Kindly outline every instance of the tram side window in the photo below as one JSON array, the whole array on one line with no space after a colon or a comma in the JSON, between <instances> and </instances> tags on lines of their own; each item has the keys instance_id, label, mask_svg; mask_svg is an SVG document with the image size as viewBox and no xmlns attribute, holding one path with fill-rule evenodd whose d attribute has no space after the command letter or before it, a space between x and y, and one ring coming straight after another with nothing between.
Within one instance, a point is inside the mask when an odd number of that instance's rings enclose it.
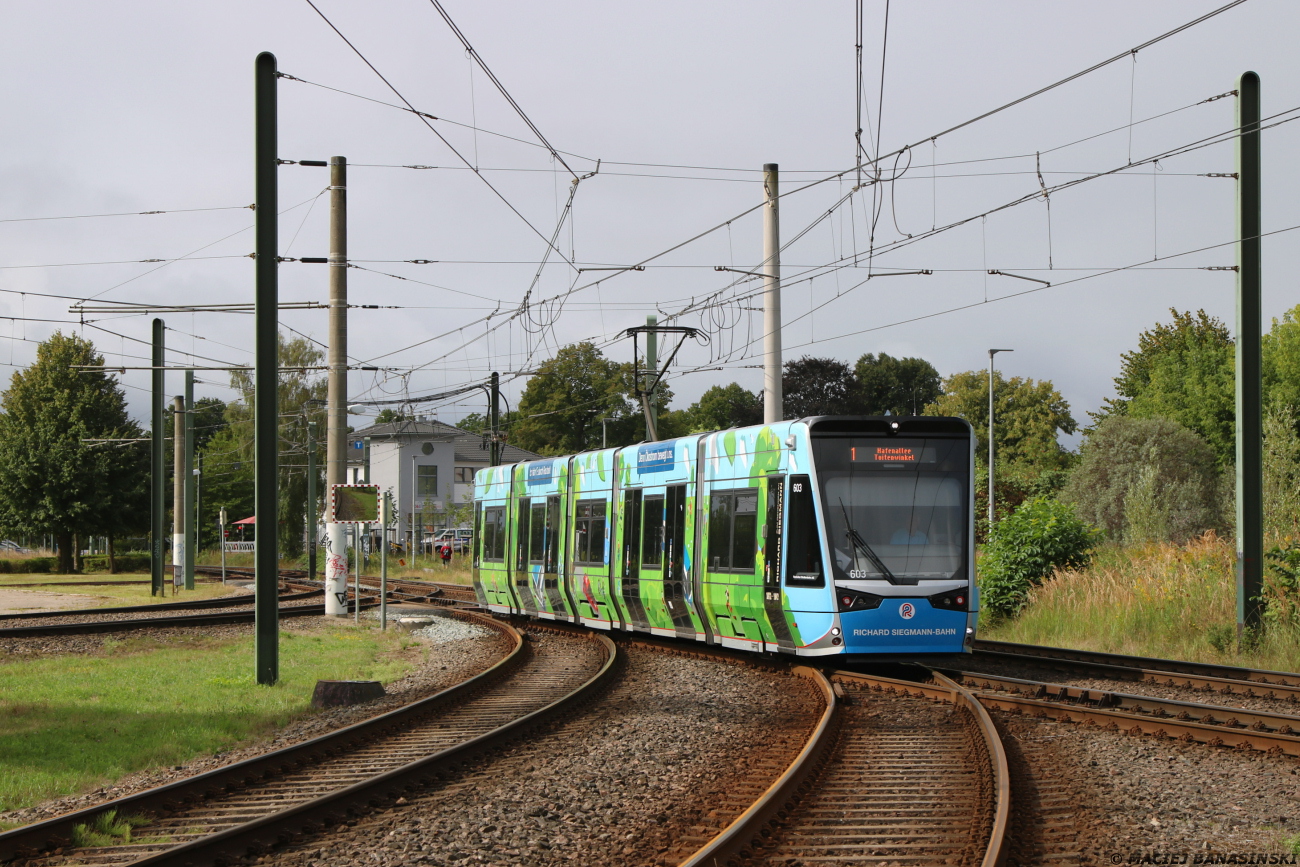
<instances>
[{"instance_id":1,"label":"tram side window","mask_svg":"<svg viewBox=\"0 0 1300 867\"><path fill-rule=\"evenodd\" d=\"M810 478L806 475L795 475L790 477L790 490L788 500L787 561L787 584L796 586L819 587L824 586L824 578L817 521Z\"/></svg>"},{"instance_id":2,"label":"tram side window","mask_svg":"<svg viewBox=\"0 0 1300 867\"><path fill-rule=\"evenodd\" d=\"M505 522L505 507L490 507L483 510L483 557L484 561L503 562L505 558L506 543Z\"/></svg>"},{"instance_id":3,"label":"tram side window","mask_svg":"<svg viewBox=\"0 0 1300 867\"><path fill-rule=\"evenodd\" d=\"M547 529L546 512L546 505L542 503L531 504L531 517L528 553L528 561L532 564L542 564L545 552L544 547L545 533Z\"/></svg>"},{"instance_id":4,"label":"tram side window","mask_svg":"<svg viewBox=\"0 0 1300 867\"><path fill-rule=\"evenodd\" d=\"M755 487L731 491L714 491L711 495L709 539L709 571L722 572L753 572L755 562L757 535L757 513L758 491Z\"/></svg>"},{"instance_id":5,"label":"tram side window","mask_svg":"<svg viewBox=\"0 0 1300 867\"><path fill-rule=\"evenodd\" d=\"M575 562L582 565L601 566L605 564L605 555L604 546L606 531L606 502L602 500L579 501L576 505L575 532Z\"/></svg>"},{"instance_id":6,"label":"tram side window","mask_svg":"<svg viewBox=\"0 0 1300 867\"><path fill-rule=\"evenodd\" d=\"M643 509L644 521L643 525L641 567L657 569L662 567L664 535L664 496L659 496L645 497Z\"/></svg>"}]
</instances>

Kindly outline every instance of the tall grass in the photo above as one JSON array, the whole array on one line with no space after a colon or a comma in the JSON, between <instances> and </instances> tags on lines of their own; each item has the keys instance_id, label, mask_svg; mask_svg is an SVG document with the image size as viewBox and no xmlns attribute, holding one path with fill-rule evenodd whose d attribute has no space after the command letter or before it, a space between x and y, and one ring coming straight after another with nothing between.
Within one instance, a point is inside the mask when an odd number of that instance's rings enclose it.
<instances>
[{"instance_id":1,"label":"tall grass","mask_svg":"<svg viewBox=\"0 0 1300 867\"><path fill-rule=\"evenodd\" d=\"M981 636L989 639L1284 670L1300 672L1300 630L1277 624L1239 645L1236 635L1235 547L1231 541L1208 534L1183 545L1160 543L1101 547L1088 567L1061 571L1030 592L1028 603L1018 618L982 627Z\"/></svg>"}]
</instances>

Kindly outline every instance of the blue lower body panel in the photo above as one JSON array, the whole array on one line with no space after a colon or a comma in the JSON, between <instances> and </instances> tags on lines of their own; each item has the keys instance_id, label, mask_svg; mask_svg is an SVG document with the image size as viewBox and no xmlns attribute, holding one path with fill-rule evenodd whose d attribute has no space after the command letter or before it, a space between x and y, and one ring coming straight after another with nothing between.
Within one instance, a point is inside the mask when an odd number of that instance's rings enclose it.
<instances>
[{"instance_id":1,"label":"blue lower body panel","mask_svg":"<svg viewBox=\"0 0 1300 867\"><path fill-rule=\"evenodd\" d=\"M840 616L845 638L845 649L848 654L899 653L962 653L967 619L967 612L934 609L926 597L916 598L888 598L876 609L842 612Z\"/></svg>"}]
</instances>

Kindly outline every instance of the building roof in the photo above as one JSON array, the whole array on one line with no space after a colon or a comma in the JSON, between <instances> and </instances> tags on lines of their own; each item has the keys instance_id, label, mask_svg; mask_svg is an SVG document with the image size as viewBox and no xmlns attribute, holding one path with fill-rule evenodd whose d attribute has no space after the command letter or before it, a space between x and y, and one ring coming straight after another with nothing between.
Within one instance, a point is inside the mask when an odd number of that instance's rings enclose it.
<instances>
[{"instance_id":1,"label":"building roof","mask_svg":"<svg viewBox=\"0 0 1300 867\"><path fill-rule=\"evenodd\" d=\"M372 441L411 440L424 440L453 443L456 463L485 464L489 462L489 451L486 437L434 420L406 420L372 425L352 432L349 436L348 464L361 464L364 459L363 450L355 448L351 444L369 437ZM502 448L502 463L509 464L537 459L543 456L506 443Z\"/></svg>"}]
</instances>

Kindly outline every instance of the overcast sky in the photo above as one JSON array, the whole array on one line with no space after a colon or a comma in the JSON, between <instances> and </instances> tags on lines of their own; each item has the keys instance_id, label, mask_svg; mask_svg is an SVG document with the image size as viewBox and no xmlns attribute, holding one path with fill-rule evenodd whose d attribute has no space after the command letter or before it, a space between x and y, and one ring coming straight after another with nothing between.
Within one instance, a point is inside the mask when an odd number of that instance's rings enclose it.
<instances>
[{"instance_id":1,"label":"overcast sky","mask_svg":"<svg viewBox=\"0 0 1300 867\"><path fill-rule=\"evenodd\" d=\"M349 355L391 371L351 373L352 399L427 393L501 373L514 404L532 368L565 343L593 338L613 360L630 361L632 346L617 333L719 291L732 301L674 320L709 331L710 344L683 348L671 384L682 407L714 383L761 388L760 284L712 267L754 268L762 258L760 213L762 163L779 163L783 193L854 167L854 2L443 2L460 30L573 172L584 176L557 246L580 267L632 265L720 225L724 226L634 272L577 272L555 255L531 285L573 178L539 143L426 0L316 4L364 55L481 174L474 173L414 115L315 85L390 103L398 99L305 1L119 2L5 2L0 103L7 132L0 153L0 318L0 371L30 364L38 341L80 319L50 294L145 304L252 301L252 129L253 63L258 51L273 51L281 71L308 82L279 82L282 159L349 158L350 258L350 301L400 308L351 311ZM1177 256L1234 239L1235 182L1202 175L1236 170L1230 141L1147 164L1146 158L1232 130L1237 101L1223 97L1248 68L1261 74L1265 117L1300 106L1300 56L1292 45L1300 8L1286 0L1253 0L1122 61L931 143L937 133L1117 54L1220 6L1221 2L892 2L881 84L884 0L865 2L864 139L870 154L923 144L880 165L886 182L861 189L783 253L786 359L812 354L852 361L867 352L926 358L944 374L985 366L989 346L1015 348L997 361L1006 374L1054 381L1081 421L1111 393L1121 354L1169 310L1202 308L1234 325L1235 274L1201 269L1235 264L1233 246ZM328 170L287 165L280 170L282 256L327 255ZM251 316L168 313L169 363L190 364L189 352L235 364L251 361ZM1265 231L1300 225L1299 124L1283 124L1263 134ZM89 314L84 331L114 364L147 364L150 317ZM1296 305L1296 232L1264 240L1264 311L1271 318ZM853 171L782 199L782 239L787 243L853 190ZM327 300L325 266L282 264L281 300ZM1041 197L929 237L921 235L1036 192L1087 175L1126 167L1135 167L1052 194L1049 208ZM325 311L284 311L283 323L324 342ZM132 413L147 421L147 372L126 372ZM199 396L233 397L223 373L202 373ZM482 404L473 397L431 411L451 422ZM34 218L155 210L168 214L52 220ZM986 274L993 268L1059 285L1011 298L1040 283ZM933 275L866 279L870 272L920 269ZM515 315L529 288L533 302L571 295ZM874 195L877 256L869 258Z\"/></svg>"}]
</instances>

